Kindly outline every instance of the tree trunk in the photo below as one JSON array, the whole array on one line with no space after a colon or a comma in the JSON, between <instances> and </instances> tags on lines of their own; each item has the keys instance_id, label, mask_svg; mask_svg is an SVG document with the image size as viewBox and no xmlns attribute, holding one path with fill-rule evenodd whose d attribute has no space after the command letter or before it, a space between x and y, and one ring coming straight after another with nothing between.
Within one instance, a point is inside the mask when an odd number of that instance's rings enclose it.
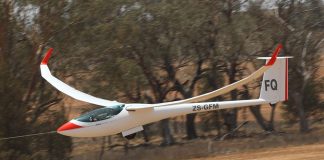
<instances>
[{"instance_id":1,"label":"tree trunk","mask_svg":"<svg viewBox=\"0 0 324 160\"><path fill-rule=\"evenodd\" d=\"M216 111L217 113L215 117L216 119L216 123L217 133L217 137L221 137L222 135L222 130L221 115L221 111L217 110L219 111Z\"/></svg>"},{"instance_id":2,"label":"tree trunk","mask_svg":"<svg viewBox=\"0 0 324 160\"><path fill-rule=\"evenodd\" d=\"M148 129L147 125L145 125L143 126L144 130L142 131L144 140L146 144L149 143L149 137L148 132L147 134Z\"/></svg>"},{"instance_id":3,"label":"tree trunk","mask_svg":"<svg viewBox=\"0 0 324 160\"><path fill-rule=\"evenodd\" d=\"M160 124L161 122L162 134L163 140L161 144L163 146L171 145L174 144L174 139L171 133L169 126L169 119L163 119L165 120L161 120Z\"/></svg>"},{"instance_id":4,"label":"tree trunk","mask_svg":"<svg viewBox=\"0 0 324 160\"><path fill-rule=\"evenodd\" d=\"M271 129L262 115L260 111L260 105L256 106L253 106L249 107L249 108L251 112L254 116L257 122L261 128L265 131L270 131Z\"/></svg>"},{"instance_id":5,"label":"tree trunk","mask_svg":"<svg viewBox=\"0 0 324 160\"><path fill-rule=\"evenodd\" d=\"M237 126L237 115L238 109L234 108L236 109L231 109L225 114L224 121L226 123L224 123L227 127L227 131L229 132L236 128ZM236 100L237 98L237 90L233 90L232 92L231 90L231 96L232 100ZM234 79L233 77L233 82L231 80L232 84L234 81Z\"/></svg>"},{"instance_id":6,"label":"tree trunk","mask_svg":"<svg viewBox=\"0 0 324 160\"><path fill-rule=\"evenodd\" d=\"M303 48L301 55L301 60L300 64L301 68L301 74L303 75L303 79L302 84L300 90L294 93L293 96L298 113L300 126L300 132L303 133L308 131L309 129L309 128L306 116L305 114L304 105L303 100L304 102L304 97L303 95L308 81L310 76L309 77L309 72L306 66L306 62L307 46L312 35L312 32L308 32Z\"/></svg>"},{"instance_id":7,"label":"tree trunk","mask_svg":"<svg viewBox=\"0 0 324 160\"><path fill-rule=\"evenodd\" d=\"M275 112L276 104L270 104L271 108L271 112L270 119L268 127L268 131L274 131L274 118Z\"/></svg>"},{"instance_id":8,"label":"tree trunk","mask_svg":"<svg viewBox=\"0 0 324 160\"><path fill-rule=\"evenodd\" d=\"M236 109L231 109L231 110L225 113L224 120L224 124L226 125L227 129L228 133L229 132L236 128L237 126L237 114L238 110Z\"/></svg>"},{"instance_id":9,"label":"tree trunk","mask_svg":"<svg viewBox=\"0 0 324 160\"><path fill-rule=\"evenodd\" d=\"M305 132L309 131L309 128L307 120L304 109L303 104L303 98L302 94L298 93L294 93L293 98L295 102L296 107L298 112L300 127L300 131L301 133L305 133Z\"/></svg>"},{"instance_id":10,"label":"tree trunk","mask_svg":"<svg viewBox=\"0 0 324 160\"><path fill-rule=\"evenodd\" d=\"M103 137L100 151L99 155L98 160L102 160L103 159L104 151L105 153L106 139L108 137Z\"/></svg>"},{"instance_id":11,"label":"tree trunk","mask_svg":"<svg viewBox=\"0 0 324 160\"><path fill-rule=\"evenodd\" d=\"M194 122L196 115L196 113L192 113L194 114L187 114L186 117L186 125L187 139L193 139L197 138L197 136L195 128L195 122Z\"/></svg>"},{"instance_id":12,"label":"tree trunk","mask_svg":"<svg viewBox=\"0 0 324 160\"><path fill-rule=\"evenodd\" d=\"M260 109L261 105L256 105L258 106L250 106L249 109L255 118L259 126L265 131L269 131L269 127L260 111ZM243 91L242 98L245 99L251 99L252 96L251 96L247 85L243 85L243 86L245 90Z\"/></svg>"},{"instance_id":13,"label":"tree trunk","mask_svg":"<svg viewBox=\"0 0 324 160\"><path fill-rule=\"evenodd\" d=\"M237 115L238 109L234 108L236 109L231 109L225 114L225 118L224 120L225 124L227 127L227 131L229 132L236 128L237 126ZM227 72L227 74L229 78L229 83L231 84L235 82L235 79L237 71L237 64L235 60L234 61L230 63L229 68ZM231 98L233 100L237 100L237 90L235 89L230 92Z\"/></svg>"}]
</instances>

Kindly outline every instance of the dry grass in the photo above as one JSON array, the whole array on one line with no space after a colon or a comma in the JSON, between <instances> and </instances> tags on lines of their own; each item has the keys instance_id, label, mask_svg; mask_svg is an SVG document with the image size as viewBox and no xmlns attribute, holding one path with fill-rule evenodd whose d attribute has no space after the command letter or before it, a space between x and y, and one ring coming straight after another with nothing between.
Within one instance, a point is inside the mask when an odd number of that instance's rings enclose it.
<instances>
[{"instance_id":1,"label":"dry grass","mask_svg":"<svg viewBox=\"0 0 324 160\"><path fill-rule=\"evenodd\" d=\"M305 159L309 160L313 160L324 159L324 144L310 144L312 145L291 146L286 147L270 148L257 150L253 151L236 153L227 155L221 155L212 157L198 158L194 160L216 160L220 159L233 160L265 160L305 160Z\"/></svg>"}]
</instances>

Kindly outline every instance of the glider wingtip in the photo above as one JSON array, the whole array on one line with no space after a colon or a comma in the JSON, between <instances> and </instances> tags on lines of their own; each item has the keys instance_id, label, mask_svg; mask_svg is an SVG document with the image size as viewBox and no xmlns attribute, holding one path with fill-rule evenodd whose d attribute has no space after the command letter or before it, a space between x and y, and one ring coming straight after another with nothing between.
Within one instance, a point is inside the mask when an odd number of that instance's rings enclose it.
<instances>
[{"instance_id":1,"label":"glider wingtip","mask_svg":"<svg viewBox=\"0 0 324 160\"><path fill-rule=\"evenodd\" d=\"M41 65L47 65L49 59L53 51L53 48L49 48L47 52L46 53L46 54L41 63Z\"/></svg>"},{"instance_id":2,"label":"glider wingtip","mask_svg":"<svg viewBox=\"0 0 324 160\"><path fill-rule=\"evenodd\" d=\"M281 43L279 43L276 49L273 53L271 58L265 66L270 66L274 64L281 49L283 47Z\"/></svg>"}]
</instances>

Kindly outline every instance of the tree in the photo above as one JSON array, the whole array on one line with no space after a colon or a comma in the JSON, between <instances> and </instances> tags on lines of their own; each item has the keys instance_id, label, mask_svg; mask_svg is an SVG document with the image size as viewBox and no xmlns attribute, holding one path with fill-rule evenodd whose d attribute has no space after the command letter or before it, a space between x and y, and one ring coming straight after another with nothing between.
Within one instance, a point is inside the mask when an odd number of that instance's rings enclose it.
<instances>
[{"instance_id":1,"label":"tree","mask_svg":"<svg viewBox=\"0 0 324 160\"><path fill-rule=\"evenodd\" d=\"M0 34L0 49L1 56L0 68L1 72L0 76L1 86L1 104L0 108L1 112L1 124L0 133L2 137L7 137L47 131L52 130L59 125L57 120L50 118L57 117L64 121L65 116L63 111L50 111L51 108L61 100L58 95L54 92L49 91L49 88L45 86L39 75L39 63L42 50L42 46L37 52L38 41L31 36L28 31L28 25L26 22L26 17L23 16L24 12L20 10L26 4L20 3L15 3L12 1L2 1L0 5L1 17L0 29L6 34ZM49 137L29 138L23 138L15 140L9 140L1 143L1 157L4 159L26 159L29 157L34 157L33 159L44 159L52 158L52 159L65 157L71 150L71 142L68 137L63 137L54 136L52 140L62 139L66 141L59 140L57 146L50 142L37 144L41 141L44 142ZM44 153L40 154L35 150L48 150L48 154ZM47 127L39 127L45 124L53 124ZM14 7L18 10L16 14ZM44 120L45 115L49 116ZM57 152L56 155L52 153Z\"/></svg>"},{"instance_id":2,"label":"tree","mask_svg":"<svg viewBox=\"0 0 324 160\"><path fill-rule=\"evenodd\" d=\"M323 6L323 2L318 0L301 2L299 1L289 0L291 1L279 1L278 6L278 17L284 22L284 26L288 28L283 36L285 45L284 50L286 54L294 56L294 59L290 63L290 77L295 80L290 82L289 88L291 92L289 92L289 100L286 104L285 108L287 111L287 118L292 121L298 119L300 126L300 132L306 132L309 130L309 126L307 118L311 116L315 116L316 111L322 110L323 103L319 97L321 90L323 90L323 84L322 86L323 79L318 78L318 70L321 60L320 56L321 52L320 49L323 45L323 31L320 30L323 26L323 15L322 10Z\"/></svg>"}]
</instances>

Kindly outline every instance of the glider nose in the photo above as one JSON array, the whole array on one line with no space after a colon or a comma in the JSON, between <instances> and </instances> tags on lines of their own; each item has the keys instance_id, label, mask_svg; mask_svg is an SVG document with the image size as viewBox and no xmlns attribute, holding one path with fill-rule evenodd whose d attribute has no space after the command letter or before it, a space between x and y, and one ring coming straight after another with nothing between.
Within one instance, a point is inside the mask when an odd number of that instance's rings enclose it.
<instances>
[{"instance_id":1,"label":"glider nose","mask_svg":"<svg viewBox=\"0 0 324 160\"><path fill-rule=\"evenodd\" d=\"M57 132L60 133L64 131L72 130L75 129L83 127L78 125L77 125L71 122L68 122L66 123L57 129Z\"/></svg>"}]
</instances>

